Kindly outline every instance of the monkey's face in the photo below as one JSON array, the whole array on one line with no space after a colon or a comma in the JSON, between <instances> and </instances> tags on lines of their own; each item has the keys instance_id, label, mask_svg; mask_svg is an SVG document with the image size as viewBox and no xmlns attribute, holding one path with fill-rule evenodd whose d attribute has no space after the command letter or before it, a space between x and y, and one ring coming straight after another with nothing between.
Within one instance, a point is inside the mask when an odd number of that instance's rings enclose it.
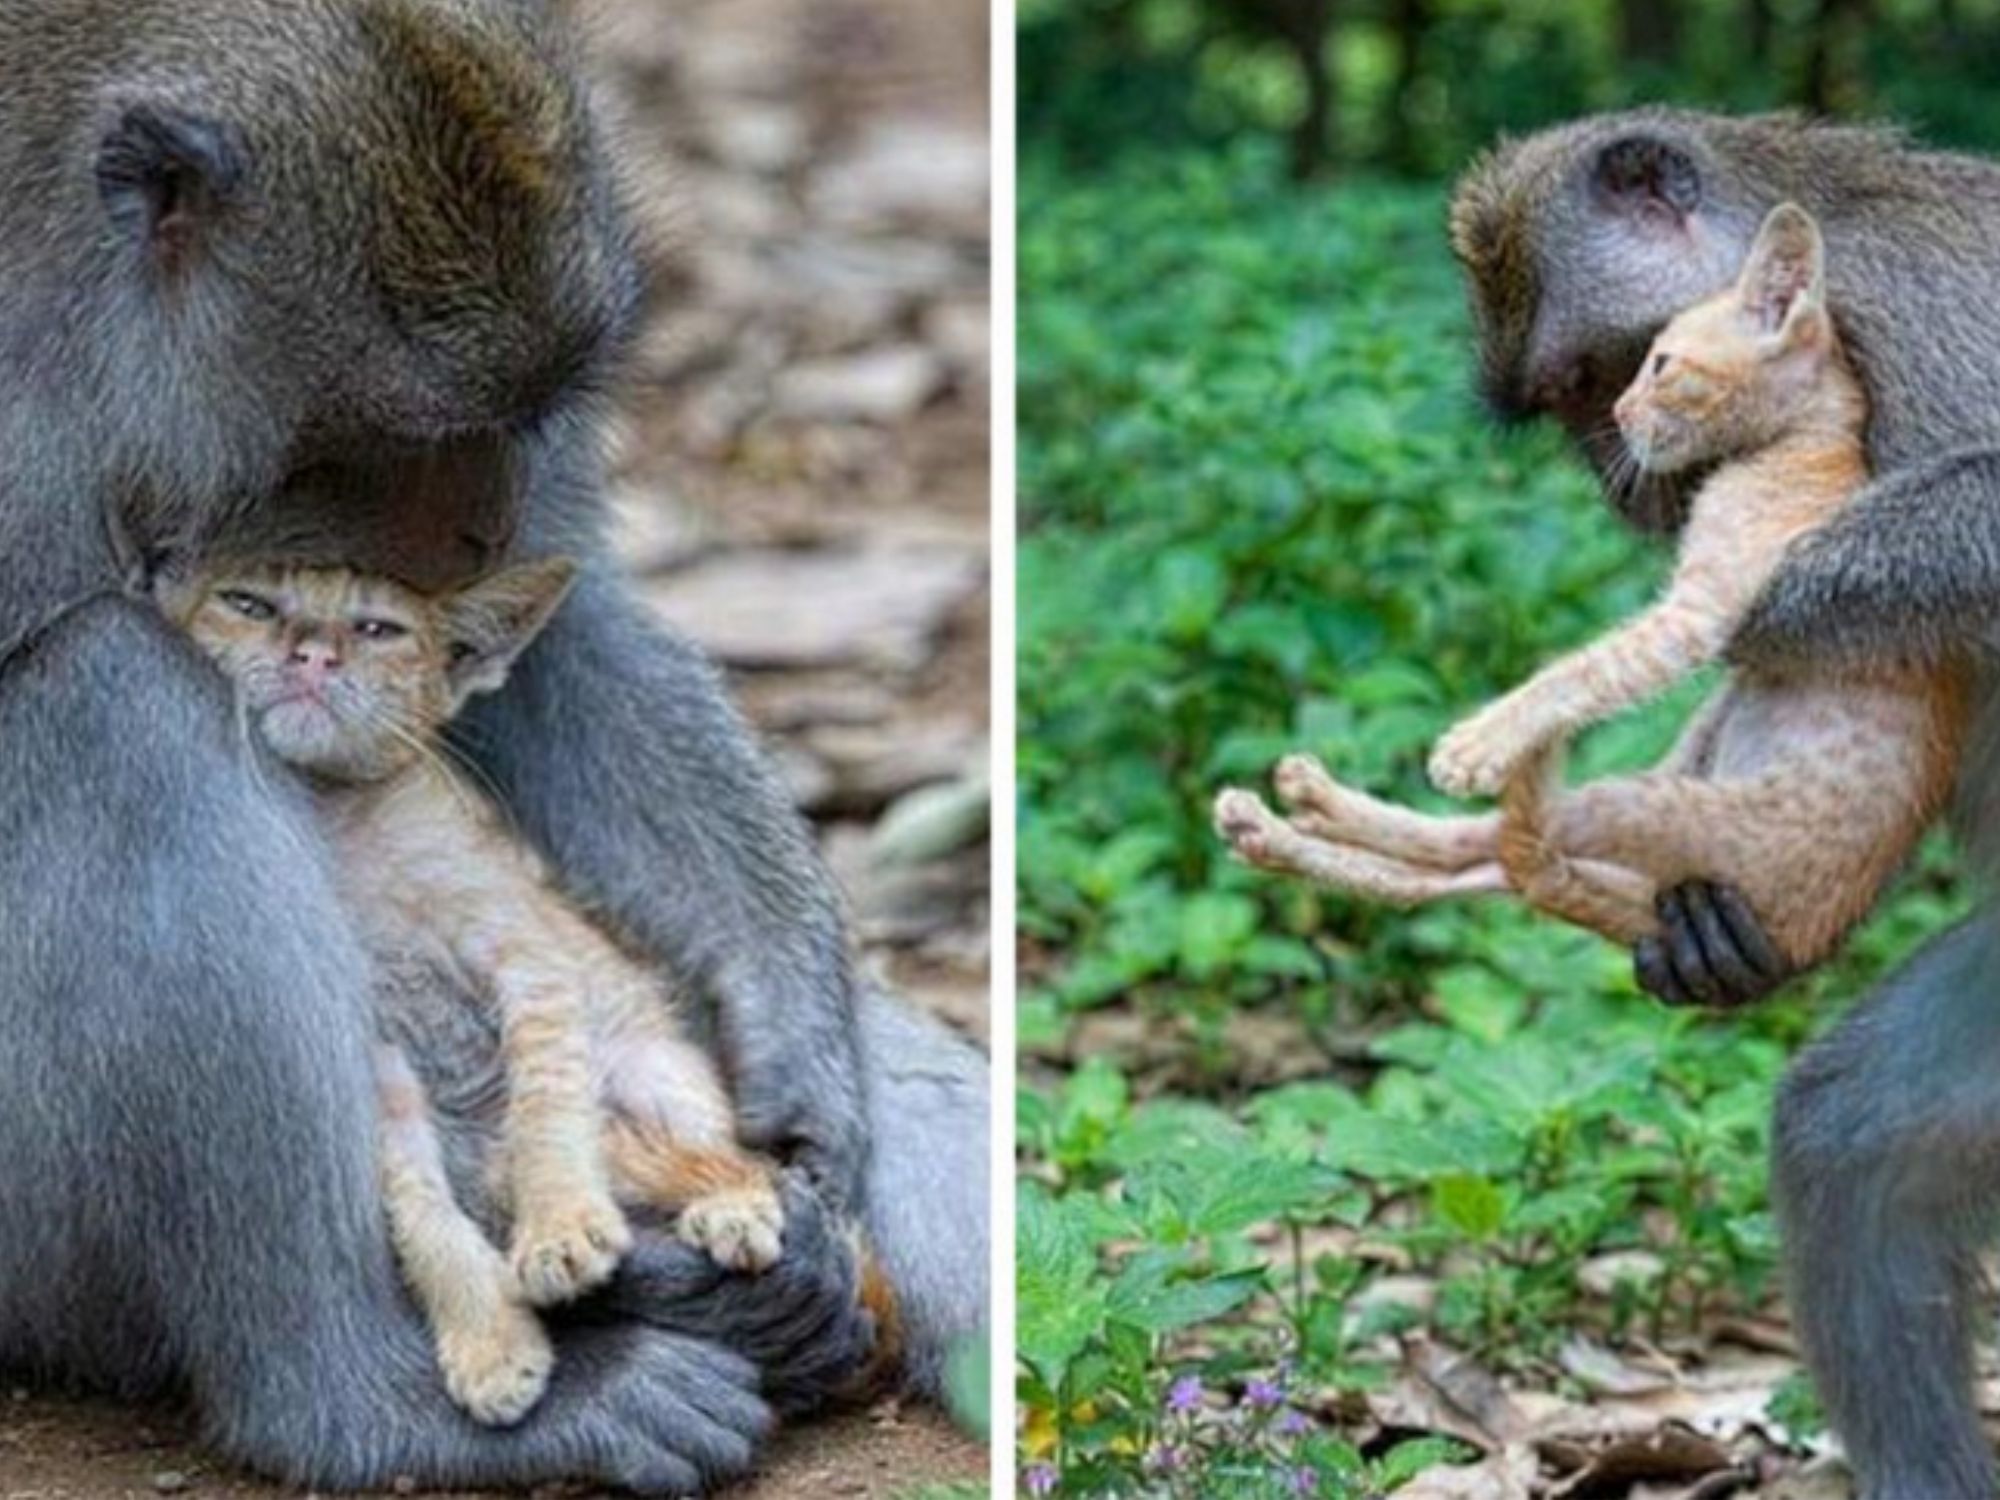
<instances>
[{"instance_id":1,"label":"monkey's face","mask_svg":"<svg viewBox=\"0 0 2000 1500\"><path fill-rule=\"evenodd\" d=\"M1615 404L1614 417L1631 463L1642 473L1670 475L1758 451L1812 420L1821 386L1836 357L1834 329L1825 303L1822 241L1815 222L1789 203L1773 211L1755 242L1736 286L1676 316L1653 344L1633 382Z\"/></svg>"},{"instance_id":2,"label":"monkey's face","mask_svg":"<svg viewBox=\"0 0 2000 1500\"><path fill-rule=\"evenodd\" d=\"M97 162L97 186L122 243L111 247L138 306L105 379L149 396L120 406L136 470L203 522L225 505L254 507L308 475L317 493L366 495L369 525L403 524L428 511L445 541L510 525L524 468L606 382L635 314L640 282L625 225L598 150L596 126L542 7L478 0L447 6L376 0L333 6L255 1L203 8L216 57L153 92L112 102ZM273 48L274 31L286 37L284 67ZM338 477L363 465L365 481Z\"/></svg>"},{"instance_id":3,"label":"monkey's face","mask_svg":"<svg viewBox=\"0 0 2000 1500\"><path fill-rule=\"evenodd\" d=\"M339 569L252 562L211 565L195 577L166 580L160 592L164 609L231 682L242 717L280 760L325 779L347 783L382 780L420 759L436 757L438 733L472 694L493 690L558 607L574 574L570 563L559 560L515 567L446 594L425 596L385 578Z\"/></svg>"},{"instance_id":4,"label":"monkey's face","mask_svg":"<svg viewBox=\"0 0 2000 1500\"><path fill-rule=\"evenodd\" d=\"M1684 515L1688 490L1681 480L1653 475L1632 484L1629 460L1612 416L1613 403L1639 372L1652 339L1675 314L1730 284L1755 226L1711 188L1714 166L1698 118L1660 110L1591 119L1509 144L1477 163L1458 187L1450 216L1453 248L1466 274L1479 349L1481 389L1489 407L1505 421L1550 414L1560 421L1604 480L1611 499L1636 523L1659 530L1677 525Z\"/></svg>"}]
</instances>

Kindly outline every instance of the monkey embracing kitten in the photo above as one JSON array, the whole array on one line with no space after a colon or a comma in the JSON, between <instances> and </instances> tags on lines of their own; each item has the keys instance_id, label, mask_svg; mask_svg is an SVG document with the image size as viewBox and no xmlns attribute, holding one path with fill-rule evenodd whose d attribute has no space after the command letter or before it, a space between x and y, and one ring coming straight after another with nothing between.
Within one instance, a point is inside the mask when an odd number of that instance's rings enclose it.
<instances>
[{"instance_id":1,"label":"monkey embracing kitten","mask_svg":"<svg viewBox=\"0 0 2000 1500\"><path fill-rule=\"evenodd\" d=\"M1631 463L1638 474L1679 474L1716 464L1692 501L1671 583L1657 604L1589 646L1561 659L1445 735L1431 761L1432 780L1454 795L1503 793L1501 813L1476 819L1427 817L1341 786L1305 757L1288 758L1275 777L1293 820L1279 820L1250 792L1226 790L1216 804L1217 827L1246 861L1377 899L1410 904L1453 895L1515 891L1536 907L1627 945L1658 932L1657 894L1690 878L1722 881L1742 890L1791 964L1818 962L1865 913L1949 795L1968 721L1968 685L1957 663L1737 672L1705 708L1662 768L1559 791L1561 745L1578 730L1650 698L1719 657L1791 544L1837 515L1868 478L1862 441L1867 405L1825 304L1822 235L1806 211L1784 203L1766 217L1735 286L1682 312L1660 333L1614 412Z\"/></svg>"},{"instance_id":2,"label":"monkey embracing kitten","mask_svg":"<svg viewBox=\"0 0 2000 1500\"><path fill-rule=\"evenodd\" d=\"M426 1094L403 1050L385 1039L377 1047L380 1161L387 1218L405 1276L431 1323L448 1390L473 1417L495 1425L518 1421L543 1393L554 1356L534 1309L566 1302L606 1282L633 1241L617 1199L675 1211L677 1235L733 1270L760 1272L778 1260L784 1219L771 1167L737 1145L731 1101L711 1059L683 1035L663 985L572 904L492 803L448 764L438 736L471 696L496 690L569 592L575 567L561 559L516 566L436 597L346 569L219 563L161 585L168 614L231 680L245 722L276 757L305 775L337 862L340 891L377 963L444 962L498 1010L507 1093L503 1147L488 1165L495 1200L511 1209L512 1257L504 1259L454 1197Z\"/></svg>"}]
</instances>

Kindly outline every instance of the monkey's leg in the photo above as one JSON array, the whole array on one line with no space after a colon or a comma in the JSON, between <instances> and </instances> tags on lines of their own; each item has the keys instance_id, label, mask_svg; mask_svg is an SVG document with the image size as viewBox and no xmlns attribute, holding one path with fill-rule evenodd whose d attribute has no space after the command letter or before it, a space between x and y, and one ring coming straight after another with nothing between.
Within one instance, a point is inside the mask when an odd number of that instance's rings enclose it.
<instances>
[{"instance_id":1,"label":"monkey's leg","mask_svg":"<svg viewBox=\"0 0 2000 1500\"><path fill-rule=\"evenodd\" d=\"M0 1070L12 1104L0 1112L0 1360L119 1390L184 1386L214 1443L231 1457L305 1487L379 1489L401 1474L438 1489L578 1480L680 1494L745 1471L770 1420L749 1361L685 1333L621 1322L569 1331L547 1397L517 1429L484 1429L456 1409L437 1374L426 1327L403 1292L380 1207L368 983L307 807L249 764L219 682L149 610L109 601L77 613L0 673L0 734L10 773L0 784ZM756 1277L734 1294L744 1322L776 1300Z\"/></svg>"},{"instance_id":2,"label":"monkey's leg","mask_svg":"<svg viewBox=\"0 0 2000 1500\"><path fill-rule=\"evenodd\" d=\"M1510 890L1504 872L1496 860L1454 871L1408 862L1357 847L1323 841L1309 836L1269 810L1252 792L1229 788L1218 796L1213 817L1217 831L1247 863L1279 873L1295 875L1366 899L1406 906L1457 896L1502 893Z\"/></svg>"},{"instance_id":3,"label":"monkey's leg","mask_svg":"<svg viewBox=\"0 0 2000 1500\"><path fill-rule=\"evenodd\" d=\"M1979 1310L1979 1256L1992 1243L2000 1199L2000 957L1989 913L1936 938L1833 1031L1799 1055L1779 1092L1772 1175L1794 1319L1818 1392L1859 1476L1861 1500L1994 1500L1993 1463L1972 1391L1972 1333Z\"/></svg>"},{"instance_id":4,"label":"monkey's leg","mask_svg":"<svg viewBox=\"0 0 2000 1500\"><path fill-rule=\"evenodd\" d=\"M516 1279L502 1256L458 1205L452 1193L424 1091L399 1048L379 1046L376 1067L381 1119L381 1166L385 1209L402 1272L431 1322L446 1385L454 1399L476 1420L501 1427L519 1421L544 1393L554 1356L537 1316L520 1298Z\"/></svg>"},{"instance_id":5,"label":"monkey's leg","mask_svg":"<svg viewBox=\"0 0 2000 1500\"><path fill-rule=\"evenodd\" d=\"M790 799L723 697L713 669L691 645L657 629L602 563L580 585L501 693L479 706L466 740L524 827L563 872L692 991L714 1001L745 1142L760 1150L791 1151L842 1207L860 1203L871 1241L893 1273L907 1312L912 1368L934 1388L950 1341L983 1323L988 1276L989 1207L966 1188L987 1179L986 1064L975 1052L886 999L870 1002L881 1024L856 1027L856 982L837 895ZM822 1354L844 1355L837 1339L818 1351L748 1328L729 1343L802 1363L796 1372L765 1364L768 1380L807 1385ZM798 1267L801 1282L835 1287L853 1262L838 1237L791 1233L796 1210L787 1205L786 1257L819 1252L835 1258L821 1268ZM950 1187L941 1197L960 1211L932 1218L921 1203L877 1200L872 1191L929 1192L933 1172ZM550 533L548 544L573 548L574 538Z\"/></svg>"},{"instance_id":6,"label":"monkey's leg","mask_svg":"<svg viewBox=\"0 0 2000 1500\"><path fill-rule=\"evenodd\" d=\"M1281 760L1274 774L1274 786L1293 823L1302 833L1337 844L1352 845L1397 859L1452 872L1491 861L1496 857L1499 819L1495 814L1450 817L1428 816L1338 783L1314 757L1294 754Z\"/></svg>"}]
</instances>

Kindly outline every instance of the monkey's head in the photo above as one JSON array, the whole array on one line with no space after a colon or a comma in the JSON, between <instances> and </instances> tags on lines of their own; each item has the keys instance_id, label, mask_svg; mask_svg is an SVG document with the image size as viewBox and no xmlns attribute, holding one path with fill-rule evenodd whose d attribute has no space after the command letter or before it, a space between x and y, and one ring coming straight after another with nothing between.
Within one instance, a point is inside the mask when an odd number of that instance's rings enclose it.
<instances>
[{"instance_id":1,"label":"monkey's head","mask_svg":"<svg viewBox=\"0 0 2000 1500\"><path fill-rule=\"evenodd\" d=\"M130 470L203 521L224 506L295 493L321 508L363 495L371 524L411 527L398 571L463 573L486 562L510 532L521 476L539 447L599 390L635 317L641 279L571 52L539 5L517 0L179 0L135 7L134 65L102 88L91 124L91 181L101 226L89 274L106 290L95 378ZM390 564L399 540L363 537L364 562Z\"/></svg>"},{"instance_id":2,"label":"monkey's head","mask_svg":"<svg viewBox=\"0 0 2000 1500\"><path fill-rule=\"evenodd\" d=\"M1475 163L1459 184L1449 216L1452 247L1466 275L1479 346L1481 390L1491 409L1508 421L1546 412L1560 419L1602 475L1613 473L1623 450L1610 417L1613 400L1633 378L1653 337L1674 314L1730 285L1765 213L1779 195L1739 164L1738 138L1752 128L1797 134L1805 127L1786 120L1736 121L1665 109L1591 118L1501 145ZM1656 529L1677 525L1685 511L1686 485L1655 481L1619 497L1634 521Z\"/></svg>"},{"instance_id":3,"label":"monkey's head","mask_svg":"<svg viewBox=\"0 0 2000 1500\"><path fill-rule=\"evenodd\" d=\"M1652 343L1635 378L1614 405L1614 420L1635 466L1644 474L1671 475L1756 452L1810 424L1824 426L1826 380L1839 361L1838 339L1826 304L1823 242L1817 224L1804 210L1789 202L1774 209L1761 228L1735 286L1676 315Z\"/></svg>"}]
</instances>

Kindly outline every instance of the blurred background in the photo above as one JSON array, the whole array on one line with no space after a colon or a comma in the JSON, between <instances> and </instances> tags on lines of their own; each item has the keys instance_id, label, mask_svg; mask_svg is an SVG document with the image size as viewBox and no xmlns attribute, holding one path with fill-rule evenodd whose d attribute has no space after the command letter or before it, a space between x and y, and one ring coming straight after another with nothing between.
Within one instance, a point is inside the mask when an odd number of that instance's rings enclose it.
<instances>
[{"instance_id":1,"label":"blurred background","mask_svg":"<svg viewBox=\"0 0 2000 1500\"><path fill-rule=\"evenodd\" d=\"M1979 146L2000 141L1989 89L2000 63L2000 7L1985 0L1269 0L1022 0L1020 51L1023 138L1079 162L1103 161L1137 147L1214 144L1249 132L1283 143L1286 171L1300 179L1359 167L1419 176L1451 171L1497 134L1644 100L1743 110L1791 107L1818 114L1887 113L1939 142Z\"/></svg>"},{"instance_id":2,"label":"blurred background","mask_svg":"<svg viewBox=\"0 0 2000 1500\"><path fill-rule=\"evenodd\" d=\"M1473 398L1470 330L1443 226L1451 175L1498 134L1640 101L1895 120L1935 144L2000 146L1989 81L2000 52L2000 5L1919 0L1713 0L1022 0L1019 405L1020 1432L1022 1485L1032 1492L1492 1498L1561 1495L1841 1500L1849 1488L1802 1375L1780 1291L1764 1169L1771 1090L1792 1052L1970 899L1941 834L1837 960L1767 1004L1727 1018L1668 1011L1637 994L1622 950L1495 902L1395 913L1235 867L1209 828L1209 803L1224 784L1263 786L1280 754L1307 749L1352 783L1434 810L1423 757L1455 720L1646 601L1665 557L1621 528L1553 430L1495 431ZM1582 778L1652 762L1710 682L1590 734L1571 769Z\"/></svg>"}]
</instances>

